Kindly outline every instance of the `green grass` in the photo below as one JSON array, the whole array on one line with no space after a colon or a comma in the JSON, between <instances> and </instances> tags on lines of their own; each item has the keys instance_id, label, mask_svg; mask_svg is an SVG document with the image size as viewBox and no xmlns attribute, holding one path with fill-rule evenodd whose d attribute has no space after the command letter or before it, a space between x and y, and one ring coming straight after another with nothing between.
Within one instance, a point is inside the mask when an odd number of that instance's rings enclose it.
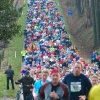
<instances>
[{"instance_id":1,"label":"green grass","mask_svg":"<svg viewBox=\"0 0 100 100\"><path fill-rule=\"evenodd\" d=\"M60 3L62 1L60 0L55 0L57 4L58 9L61 15L62 13L63 17L63 18L66 30L69 35L72 42L74 43L75 41L72 35L71 34L69 26L67 22L66 16L65 16ZM67 11L66 12L67 14Z\"/></svg>"},{"instance_id":2,"label":"green grass","mask_svg":"<svg viewBox=\"0 0 100 100\"><path fill-rule=\"evenodd\" d=\"M21 62L21 55L20 53L23 47L23 36L15 36L11 42L5 50L4 54L4 58L2 64L2 68L0 74L0 98L4 97L3 96L4 89L5 91L6 89L6 75L4 73L5 69L9 66L6 65L12 65L13 68L15 72L14 80L18 80L20 77ZM22 26L21 30L22 32L25 27L26 14L27 10L27 0L25 0L25 4L26 4L23 9L23 15L19 18L18 23L19 24ZM12 90L11 85L10 83L10 90L7 90L7 97L11 97L13 98L15 97L18 90L18 86L15 85L15 90ZM15 56L15 50L16 52L16 59Z\"/></svg>"}]
</instances>

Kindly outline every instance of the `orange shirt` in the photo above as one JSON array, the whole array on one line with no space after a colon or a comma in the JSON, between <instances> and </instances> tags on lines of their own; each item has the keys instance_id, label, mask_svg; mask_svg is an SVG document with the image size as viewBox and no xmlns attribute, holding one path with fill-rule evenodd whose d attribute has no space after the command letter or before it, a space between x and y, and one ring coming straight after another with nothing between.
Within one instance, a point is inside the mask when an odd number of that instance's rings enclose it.
<instances>
[{"instance_id":1,"label":"orange shirt","mask_svg":"<svg viewBox=\"0 0 100 100\"><path fill-rule=\"evenodd\" d=\"M30 46L29 46L26 48L28 49L26 50L31 52L32 51L32 47Z\"/></svg>"},{"instance_id":2,"label":"orange shirt","mask_svg":"<svg viewBox=\"0 0 100 100\"><path fill-rule=\"evenodd\" d=\"M52 40L49 41L49 46L52 46L53 44Z\"/></svg>"}]
</instances>

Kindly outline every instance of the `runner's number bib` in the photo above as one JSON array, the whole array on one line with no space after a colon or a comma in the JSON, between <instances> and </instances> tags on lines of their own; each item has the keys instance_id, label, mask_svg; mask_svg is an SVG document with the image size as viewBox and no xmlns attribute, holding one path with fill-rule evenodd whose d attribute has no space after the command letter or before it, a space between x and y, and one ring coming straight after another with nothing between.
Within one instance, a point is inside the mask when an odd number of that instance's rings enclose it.
<instances>
[{"instance_id":1,"label":"runner's number bib","mask_svg":"<svg viewBox=\"0 0 100 100\"><path fill-rule=\"evenodd\" d=\"M81 90L81 82L71 82L70 88L71 92L80 92Z\"/></svg>"}]
</instances>

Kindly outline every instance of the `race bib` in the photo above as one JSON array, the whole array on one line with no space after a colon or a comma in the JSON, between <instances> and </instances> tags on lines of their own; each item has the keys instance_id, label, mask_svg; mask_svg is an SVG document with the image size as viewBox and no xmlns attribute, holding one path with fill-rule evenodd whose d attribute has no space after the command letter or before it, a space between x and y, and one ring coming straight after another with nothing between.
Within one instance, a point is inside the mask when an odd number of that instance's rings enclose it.
<instances>
[{"instance_id":1,"label":"race bib","mask_svg":"<svg viewBox=\"0 0 100 100\"><path fill-rule=\"evenodd\" d=\"M81 90L81 82L71 82L70 87L71 92L80 92Z\"/></svg>"}]
</instances>

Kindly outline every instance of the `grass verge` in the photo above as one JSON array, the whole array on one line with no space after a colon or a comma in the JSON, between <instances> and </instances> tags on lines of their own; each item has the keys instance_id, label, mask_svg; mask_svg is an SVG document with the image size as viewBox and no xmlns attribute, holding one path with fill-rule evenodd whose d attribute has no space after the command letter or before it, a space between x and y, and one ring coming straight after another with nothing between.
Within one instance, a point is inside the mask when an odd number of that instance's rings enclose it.
<instances>
[{"instance_id":1,"label":"grass verge","mask_svg":"<svg viewBox=\"0 0 100 100\"><path fill-rule=\"evenodd\" d=\"M15 80L19 79L20 78L20 74L18 73L20 73L21 65L21 57L20 53L23 47L23 36L15 36L11 42L5 50L4 54L4 58L2 62L2 68L0 72L0 98L2 98L4 93L4 90L6 90L6 75L4 74L5 68L6 70L8 66L6 65L12 65L13 68L15 72L14 79ZM22 26L21 31L22 29L22 32L25 27L26 14L27 10L27 0L24 1L25 5L23 9L23 12L21 16L18 21L18 25L19 24ZM7 90L6 95L7 93L7 97L15 98L13 97L15 97L18 90L18 86L15 85L15 90L12 90L11 85L10 83L10 90ZM16 59L15 56L15 50L16 52Z\"/></svg>"}]
</instances>

